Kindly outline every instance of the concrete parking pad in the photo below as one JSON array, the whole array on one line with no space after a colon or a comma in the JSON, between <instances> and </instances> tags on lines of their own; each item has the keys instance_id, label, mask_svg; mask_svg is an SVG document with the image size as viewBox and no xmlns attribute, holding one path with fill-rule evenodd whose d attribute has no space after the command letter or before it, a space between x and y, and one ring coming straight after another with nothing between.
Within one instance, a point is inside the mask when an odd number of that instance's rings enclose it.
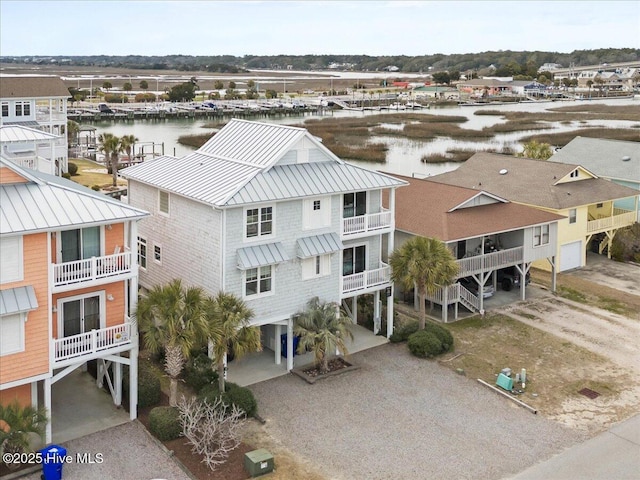
<instances>
[{"instance_id":1,"label":"concrete parking pad","mask_svg":"<svg viewBox=\"0 0 640 480\"><path fill-rule=\"evenodd\" d=\"M267 430L285 446L317 465L332 479L393 479L408 478L469 479L495 479L514 474L583 440L585 435L566 428L517 406L480 385L476 380L461 376L435 362L412 357L404 344L388 344L352 355L351 360L361 366L360 370L322 380L311 386L296 376L289 375L250 386L257 398L260 415L267 420Z\"/></svg>"}]
</instances>

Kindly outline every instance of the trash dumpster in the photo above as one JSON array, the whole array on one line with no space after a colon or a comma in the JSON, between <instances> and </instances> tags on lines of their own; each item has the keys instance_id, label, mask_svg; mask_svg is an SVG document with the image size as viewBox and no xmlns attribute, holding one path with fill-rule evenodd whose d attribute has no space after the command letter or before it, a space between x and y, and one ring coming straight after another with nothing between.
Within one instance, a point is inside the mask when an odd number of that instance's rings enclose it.
<instances>
[{"instance_id":1,"label":"trash dumpster","mask_svg":"<svg viewBox=\"0 0 640 480\"><path fill-rule=\"evenodd\" d=\"M51 445L38 451L42 454L42 471L43 469L42 478L44 480L62 480L62 469L65 462L67 451L65 448L57 445Z\"/></svg>"}]
</instances>

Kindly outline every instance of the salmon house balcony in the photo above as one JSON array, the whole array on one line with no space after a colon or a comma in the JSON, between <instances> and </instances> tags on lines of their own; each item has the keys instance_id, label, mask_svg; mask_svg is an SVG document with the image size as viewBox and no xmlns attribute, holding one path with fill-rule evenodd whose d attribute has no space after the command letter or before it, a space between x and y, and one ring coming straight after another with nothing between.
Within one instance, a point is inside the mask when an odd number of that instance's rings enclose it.
<instances>
[{"instance_id":1,"label":"salmon house balcony","mask_svg":"<svg viewBox=\"0 0 640 480\"><path fill-rule=\"evenodd\" d=\"M78 260L51 264L52 292L57 293L85 287L103 284L130 278L136 274L136 266L133 261L132 252L128 250L124 252Z\"/></svg>"}]
</instances>

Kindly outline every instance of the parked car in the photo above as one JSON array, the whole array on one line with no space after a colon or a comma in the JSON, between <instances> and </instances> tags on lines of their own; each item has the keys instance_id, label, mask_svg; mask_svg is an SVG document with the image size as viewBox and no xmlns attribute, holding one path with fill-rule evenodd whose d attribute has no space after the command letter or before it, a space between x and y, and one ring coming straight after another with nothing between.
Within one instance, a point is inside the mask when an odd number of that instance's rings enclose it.
<instances>
[{"instance_id":1,"label":"parked car","mask_svg":"<svg viewBox=\"0 0 640 480\"><path fill-rule=\"evenodd\" d=\"M478 290L479 284L471 277L465 277L458 280L461 285L472 293L477 296L478 294ZM491 283L487 283L483 288L483 292L482 294L483 298L489 298L493 296L496 291Z\"/></svg>"},{"instance_id":2,"label":"parked car","mask_svg":"<svg viewBox=\"0 0 640 480\"><path fill-rule=\"evenodd\" d=\"M515 266L511 266L497 271L497 280L501 286L504 291L511 291L514 286L520 286L520 275ZM530 274L528 271L525 278L525 285L528 285L530 282Z\"/></svg>"}]
</instances>

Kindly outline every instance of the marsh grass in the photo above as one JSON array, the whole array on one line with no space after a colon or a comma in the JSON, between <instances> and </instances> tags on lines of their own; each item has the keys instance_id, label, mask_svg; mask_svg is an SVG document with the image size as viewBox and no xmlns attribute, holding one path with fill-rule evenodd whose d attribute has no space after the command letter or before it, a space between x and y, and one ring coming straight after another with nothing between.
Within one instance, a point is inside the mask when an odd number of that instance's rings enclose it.
<instances>
[{"instance_id":1,"label":"marsh grass","mask_svg":"<svg viewBox=\"0 0 640 480\"><path fill-rule=\"evenodd\" d=\"M521 142L525 143L534 140L552 145L564 146L577 136L594 138L633 141L637 141L640 134L637 129L631 128L632 129L624 128L617 129L611 128L586 128L568 132L535 134L522 138Z\"/></svg>"}]
</instances>

